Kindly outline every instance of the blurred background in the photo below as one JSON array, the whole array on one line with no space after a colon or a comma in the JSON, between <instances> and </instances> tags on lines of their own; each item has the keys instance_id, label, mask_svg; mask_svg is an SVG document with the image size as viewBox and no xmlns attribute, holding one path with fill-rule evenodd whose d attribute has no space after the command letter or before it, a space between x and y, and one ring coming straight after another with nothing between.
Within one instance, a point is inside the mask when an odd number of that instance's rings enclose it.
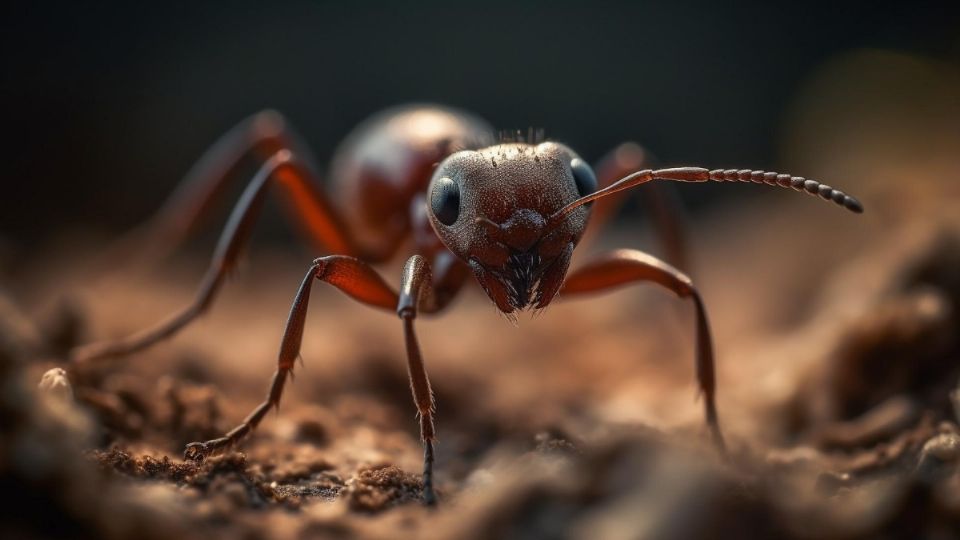
<instances>
[{"instance_id":1,"label":"blurred background","mask_svg":"<svg viewBox=\"0 0 960 540\"><path fill-rule=\"evenodd\" d=\"M593 160L623 140L638 140L666 163L776 170L789 162L790 128L797 123L792 111L831 60L862 50L892 51L944 64L955 72L960 59L960 11L953 2L850 3L816 7L808 3L614 2L592 5L563 2L487 2L478 6L439 3L336 3L300 2L122 3L22 3L5 6L2 21L3 195L0 199L0 229L8 268L24 250L62 234L90 231L114 234L139 222L158 207L189 167L214 140L241 119L267 107L286 113L325 164L345 134L363 118L390 105L416 101L444 103L476 112L500 129L539 127ZM681 194L695 209L717 198L758 196L763 190L700 185ZM876 87L854 85L855 99L869 99Z\"/></svg>"}]
</instances>

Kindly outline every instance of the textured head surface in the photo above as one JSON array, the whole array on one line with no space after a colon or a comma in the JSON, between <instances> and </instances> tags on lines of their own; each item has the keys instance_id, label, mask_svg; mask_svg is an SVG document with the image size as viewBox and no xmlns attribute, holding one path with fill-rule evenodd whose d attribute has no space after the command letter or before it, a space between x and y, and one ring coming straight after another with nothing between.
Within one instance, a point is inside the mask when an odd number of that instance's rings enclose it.
<instances>
[{"instance_id":1,"label":"textured head surface","mask_svg":"<svg viewBox=\"0 0 960 540\"><path fill-rule=\"evenodd\" d=\"M555 295L563 281L574 247L585 230L589 209L583 207L550 231L545 226L550 215L581 196L576 175L592 174L572 150L560 143L546 142L535 145L520 143L501 144L474 151L458 152L446 158L435 170L428 192L428 212L434 229L448 249L470 265L482 287L502 312L507 313L530 307L544 308Z\"/></svg>"}]
</instances>

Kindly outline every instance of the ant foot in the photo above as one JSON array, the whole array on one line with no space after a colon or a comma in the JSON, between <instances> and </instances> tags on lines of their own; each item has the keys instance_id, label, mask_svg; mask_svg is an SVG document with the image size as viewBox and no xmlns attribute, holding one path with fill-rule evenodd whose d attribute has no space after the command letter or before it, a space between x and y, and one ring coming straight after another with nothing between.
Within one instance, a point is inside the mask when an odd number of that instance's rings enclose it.
<instances>
[{"instance_id":1,"label":"ant foot","mask_svg":"<svg viewBox=\"0 0 960 540\"><path fill-rule=\"evenodd\" d=\"M183 459L196 462L202 462L206 458L218 452L228 445L230 441L226 437L204 442L193 442L186 445Z\"/></svg>"},{"instance_id":2,"label":"ant foot","mask_svg":"<svg viewBox=\"0 0 960 540\"><path fill-rule=\"evenodd\" d=\"M437 504L437 499L436 495L431 486L425 486L422 493L423 501L424 506L431 507L435 507Z\"/></svg>"},{"instance_id":3,"label":"ant foot","mask_svg":"<svg viewBox=\"0 0 960 540\"><path fill-rule=\"evenodd\" d=\"M197 462L201 462L213 451L206 442L193 442L186 445L184 452L184 459L187 460Z\"/></svg>"}]
</instances>

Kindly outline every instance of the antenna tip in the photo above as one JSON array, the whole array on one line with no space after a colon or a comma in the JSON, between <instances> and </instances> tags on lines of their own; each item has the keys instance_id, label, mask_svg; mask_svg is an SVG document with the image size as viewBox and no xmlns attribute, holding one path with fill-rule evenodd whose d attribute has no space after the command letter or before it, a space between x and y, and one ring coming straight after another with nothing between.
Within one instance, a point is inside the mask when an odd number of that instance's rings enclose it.
<instances>
[{"instance_id":1,"label":"antenna tip","mask_svg":"<svg viewBox=\"0 0 960 540\"><path fill-rule=\"evenodd\" d=\"M850 195L845 196L842 204L846 208L851 211L859 214L864 212L864 208L861 202L855 198Z\"/></svg>"}]
</instances>

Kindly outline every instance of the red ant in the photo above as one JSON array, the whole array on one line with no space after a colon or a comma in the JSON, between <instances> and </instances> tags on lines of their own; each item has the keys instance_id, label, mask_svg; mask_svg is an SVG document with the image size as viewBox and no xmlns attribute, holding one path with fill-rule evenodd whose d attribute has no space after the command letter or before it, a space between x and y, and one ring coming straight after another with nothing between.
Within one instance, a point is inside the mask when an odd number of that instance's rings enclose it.
<instances>
[{"instance_id":1,"label":"red ant","mask_svg":"<svg viewBox=\"0 0 960 540\"><path fill-rule=\"evenodd\" d=\"M170 337L209 308L250 233L270 184L279 185L309 236L323 252L336 254L314 259L295 296L279 350L278 367L266 398L241 424L219 439L188 444L184 458L198 460L232 446L255 428L271 407L278 407L284 386L299 354L313 280L325 281L362 303L396 312L402 322L408 357L408 372L424 447L423 498L433 504L434 401L412 321L420 314L443 311L472 274L500 312L509 315L524 309L543 309L561 292L566 298L637 282L653 282L694 303L696 315L696 377L704 398L706 420L719 451L725 449L715 406L715 378L711 336L702 298L688 277L674 267L638 250L616 250L567 275L572 253L585 231L593 202L653 180L688 182L731 181L759 183L807 192L859 213L863 208L856 199L816 181L773 172L693 168L642 169L642 152L634 145L623 145L601 164L599 180L589 165L567 146L554 142L495 142L492 130L484 121L461 111L433 106L409 106L385 111L359 126L334 156L332 176L338 205L322 190L308 151L284 119L274 112L259 113L227 133L199 162L150 227L157 237L173 244L185 237L221 194L244 156L252 154L263 162L231 214L193 304L151 329L118 341L88 345L74 351L74 361L128 355ZM403 268L399 294L369 264L388 261L408 236L416 249ZM610 212L607 206L597 217L604 220Z\"/></svg>"}]
</instances>

